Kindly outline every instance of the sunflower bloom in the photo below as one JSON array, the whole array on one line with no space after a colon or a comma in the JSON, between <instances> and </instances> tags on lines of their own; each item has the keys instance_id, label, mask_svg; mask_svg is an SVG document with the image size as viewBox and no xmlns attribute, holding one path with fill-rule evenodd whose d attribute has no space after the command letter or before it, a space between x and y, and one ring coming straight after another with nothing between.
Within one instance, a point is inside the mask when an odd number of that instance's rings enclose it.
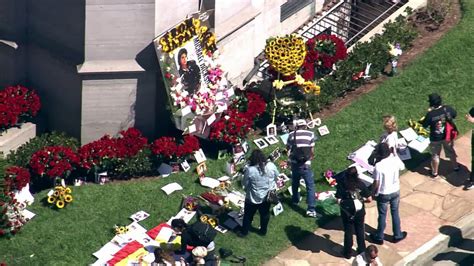
<instances>
[{"instance_id":1,"label":"sunflower bloom","mask_svg":"<svg viewBox=\"0 0 474 266\"><path fill-rule=\"evenodd\" d=\"M51 204L55 202L55 197L52 196L48 196L47 201L47 202Z\"/></svg>"},{"instance_id":2,"label":"sunflower bloom","mask_svg":"<svg viewBox=\"0 0 474 266\"><path fill-rule=\"evenodd\" d=\"M58 200L56 203L56 206L61 209L64 208L65 204L66 203L62 200Z\"/></svg>"},{"instance_id":3,"label":"sunflower bloom","mask_svg":"<svg viewBox=\"0 0 474 266\"><path fill-rule=\"evenodd\" d=\"M68 203L72 202L73 200L73 199L72 195L67 195L64 197L64 201Z\"/></svg>"}]
</instances>

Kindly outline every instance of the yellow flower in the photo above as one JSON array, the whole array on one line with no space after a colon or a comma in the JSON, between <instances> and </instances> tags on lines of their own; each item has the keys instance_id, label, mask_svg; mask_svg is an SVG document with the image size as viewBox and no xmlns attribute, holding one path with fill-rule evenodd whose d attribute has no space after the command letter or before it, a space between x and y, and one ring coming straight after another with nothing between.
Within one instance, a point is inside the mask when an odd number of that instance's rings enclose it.
<instances>
[{"instance_id":1,"label":"yellow flower","mask_svg":"<svg viewBox=\"0 0 474 266\"><path fill-rule=\"evenodd\" d=\"M72 192L71 188L67 187L65 190L66 193L71 194Z\"/></svg>"},{"instance_id":2,"label":"yellow flower","mask_svg":"<svg viewBox=\"0 0 474 266\"><path fill-rule=\"evenodd\" d=\"M276 80L272 83L273 87L274 87L279 90L280 90L285 86L285 82L282 80Z\"/></svg>"},{"instance_id":3,"label":"yellow flower","mask_svg":"<svg viewBox=\"0 0 474 266\"><path fill-rule=\"evenodd\" d=\"M64 208L65 204L63 200L59 200L56 202L56 206L61 209L62 208Z\"/></svg>"},{"instance_id":4,"label":"yellow flower","mask_svg":"<svg viewBox=\"0 0 474 266\"><path fill-rule=\"evenodd\" d=\"M53 194L54 197L59 197L60 193L59 191L55 191Z\"/></svg>"},{"instance_id":5,"label":"yellow flower","mask_svg":"<svg viewBox=\"0 0 474 266\"><path fill-rule=\"evenodd\" d=\"M55 202L55 197L52 196L48 196L47 201L47 202L51 204Z\"/></svg>"},{"instance_id":6,"label":"yellow flower","mask_svg":"<svg viewBox=\"0 0 474 266\"><path fill-rule=\"evenodd\" d=\"M208 224L212 226L212 227L216 227L217 225L217 220L214 218L209 218L208 220Z\"/></svg>"},{"instance_id":7,"label":"yellow flower","mask_svg":"<svg viewBox=\"0 0 474 266\"><path fill-rule=\"evenodd\" d=\"M208 219L209 219L207 215L202 215L200 218L201 222L206 223L207 223Z\"/></svg>"},{"instance_id":8,"label":"yellow flower","mask_svg":"<svg viewBox=\"0 0 474 266\"><path fill-rule=\"evenodd\" d=\"M72 195L67 195L64 197L64 201L68 203L72 202L73 200L73 199Z\"/></svg>"}]
</instances>

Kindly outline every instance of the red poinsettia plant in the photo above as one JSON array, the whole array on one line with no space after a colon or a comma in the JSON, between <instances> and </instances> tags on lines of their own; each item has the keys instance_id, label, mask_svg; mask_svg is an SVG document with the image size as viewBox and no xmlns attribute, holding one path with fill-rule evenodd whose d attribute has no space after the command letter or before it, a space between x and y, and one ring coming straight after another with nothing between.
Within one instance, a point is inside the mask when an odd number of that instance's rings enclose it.
<instances>
[{"instance_id":1,"label":"red poinsettia plant","mask_svg":"<svg viewBox=\"0 0 474 266\"><path fill-rule=\"evenodd\" d=\"M20 123L29 118L36 116L41 106L39 98L35 91L26 88L22 86L18 85L19 86L10 86L1 91L0 92L0 129L7 129Z\"/></svg>"},{"instance_id":2,"label":"red poinsettia plant","mask_svg":"<svg viewBox=\"0 0 474 266\"><path fill-rule=\"evenodd\" d=\"M131 128L120 132L120 136L117 138L113 138L109 135L105 135L100 139L87 144L78 149L78 153L80 160L80 167L88 171L92 169L96 170L105 171L112 168L114 161L117 160L133 157L148 146L148 139L142 135L142 134L137 128Z\"/></svg>"},{"instance_id":3,"label":"red poinsettia plant","mask_svg":"<svg viewBox=\"0 0 474 266\"><path fill-rule=\"evenodd\" d=\"M46 176L50 178L67 178L69 174L73 171L80 162L80 158L77 153L72 150L71 148L62 146L48 146L34 153L31 158L29 164L33 172L41 176Z\"/></svg>"},{"instance_id":4,"label":"red poinsettia plant","mask_svg":"<svg viewBox=\"0 0 474 266\"><path fill-rule=\"evenodd\" d=\"M12 189L20 190L26 186L30 181L31 176L30 175L29 170L22 167L16 166L11 166L6 169L5 170L5 183Z\"/></svg>"},{"instance_id":5,"label":"red poinsettia plant","mask_svg":"<svg viewBox=\"0 0 474 266\"><path fill-rule=\"evenodd\" d=\"M306 42L307 50L305 60L302 66L302 76L307 80L314 80L315 74L315 67L323 69L331 69L337 61L344 60L347 56L347 50L343 41L335 35L322 34L310 39Z\"/></svg>"},{"instance_id":6,"label":"red poinsettia plant","mask_svg":"<svg viewBox=\"0 0 474 266\"><path fill-rule=\"evenodd\" d=\"M259 94L251 92L246 92L235 99L229 107L222 119L212 124L209 139L224 142L231 144L235 144L240 142L240 140L245 139L247 135L250 131L256 119L263 114L266 108L266 103L263 98Z\"/></svg>"},{"instance_id":7,"label":"red poinsettia plant","mask_svg":"<svg viewBox=\"0 0 474 266\"><path fill-rule=\"evenodd\" d=\"M179 159L185 156L190 155L199 150L200 146L198 138L194 136L190 135L186 135L183 139L182 143L180 145L177 141L175 137L161 137L155 140L151 145L151 150L153 154L158 156L163 159Z\"/></svg>"}]
</instances>

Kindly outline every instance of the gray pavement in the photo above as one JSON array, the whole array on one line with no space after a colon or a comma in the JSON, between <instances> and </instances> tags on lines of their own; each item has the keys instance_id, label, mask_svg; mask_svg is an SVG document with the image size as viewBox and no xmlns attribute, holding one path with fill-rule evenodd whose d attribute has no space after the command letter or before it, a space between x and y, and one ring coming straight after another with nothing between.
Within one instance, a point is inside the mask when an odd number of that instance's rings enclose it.
<instances>
[{"instance_id":1,"label":"gray pavement","mask_svg":"<svg viewBox=\"0 0 474 266\"><path fill-rule=\"evenodd\" d=\"M440 170L440 175L434 179L429 176L429 161L425 162L414 170L408 171L401 176L401 194L400 211L402 230L408 232L407 238L396 244L391 242L391 226L390 215L388 215L386 234L384 244L379 246L379 257L384 265L402 265L411 264L415 260L424 256L428 249L432 251L437 242L442 242L451 236L442 233L443 228L457 228L461 231L472 230L474 223L474 190L464 191L463 186L469 174L471 162L471 149L470 144L471 132L455 140L455 148L458 155L458 162L463 165L460 171L454 172L449 162L445 159L441 161ZM337 218L323 225L315 231L313 235L301 240L301 242L283 251L275 257L263 264L267 266L320 265L349 265L353 259L347 260L342 256L343 238L342 222ZM377 226L377 211L375 202L366 205L366 232L372 232Z\"/></svg>"}]
</instances>

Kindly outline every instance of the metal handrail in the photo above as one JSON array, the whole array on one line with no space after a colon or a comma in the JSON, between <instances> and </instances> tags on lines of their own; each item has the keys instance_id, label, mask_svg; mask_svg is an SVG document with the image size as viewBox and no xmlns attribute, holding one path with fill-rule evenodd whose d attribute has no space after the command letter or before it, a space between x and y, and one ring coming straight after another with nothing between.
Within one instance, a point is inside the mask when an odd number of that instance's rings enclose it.
<instances>
[{"instance_id":1,"label":"metal handrail","mask_svg":"<svg viewBox=\"0 0 474 266\"><path fill-rule=\"evenodd\" d=\"M349 43L363 32L375 23L382 17L386 14L392 9L396 6L398 5L398 3L394 3L394 4L381 14L371 22L368 24L356 34L349 39L346 43L347 44Z\"/></svg>"}]
</instances>

